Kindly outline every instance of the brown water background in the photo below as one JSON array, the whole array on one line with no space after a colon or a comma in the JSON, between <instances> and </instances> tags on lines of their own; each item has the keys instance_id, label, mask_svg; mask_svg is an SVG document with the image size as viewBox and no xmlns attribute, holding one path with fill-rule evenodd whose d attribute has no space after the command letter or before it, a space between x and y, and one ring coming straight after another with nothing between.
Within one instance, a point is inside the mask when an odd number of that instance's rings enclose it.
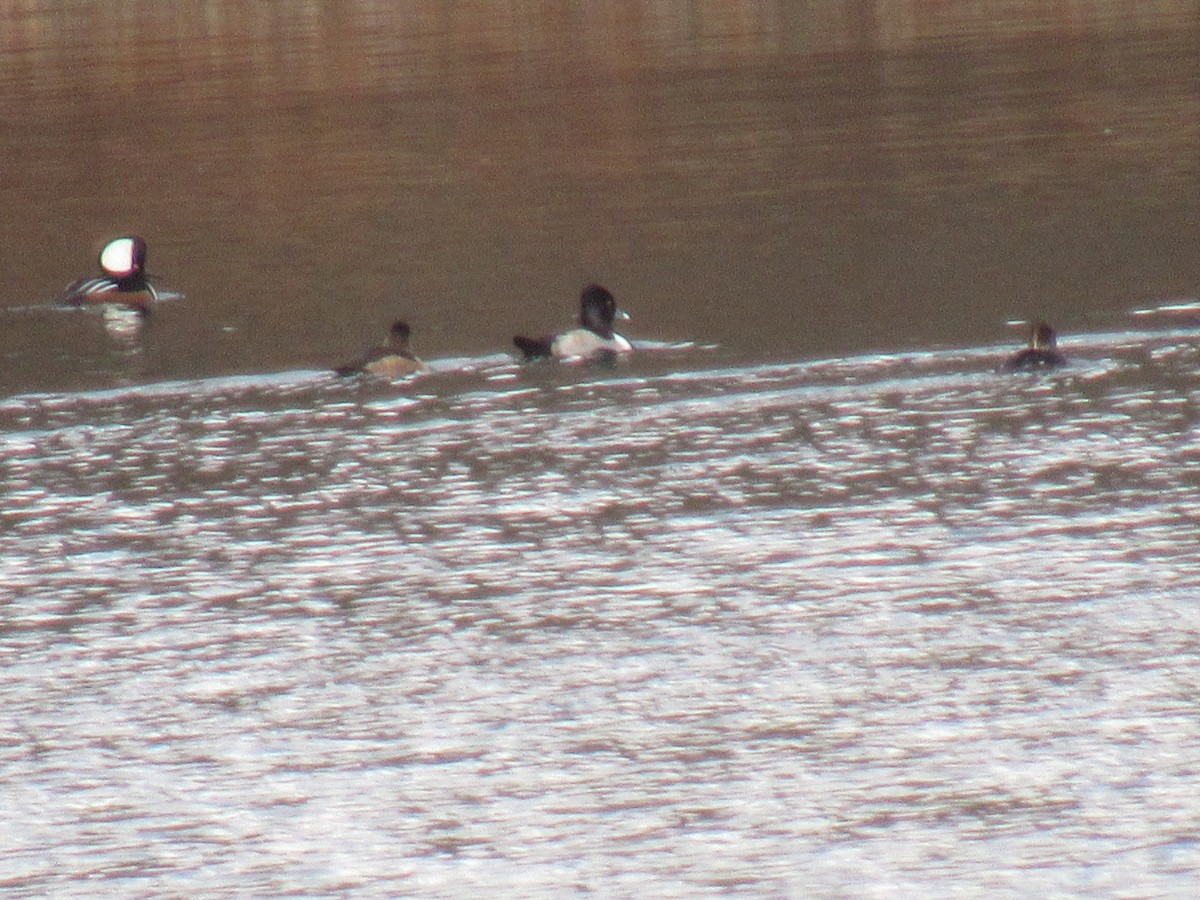
<instances>
[{"instance_id":1,"label":"brown water background","mask_svg":"<svg viewBox=\"0 0 1200 900\"><path fill-rule=\"evenodd\" d=\"M606 282L635 316L633 335L714 342L753 357L777 358L1009 339L1001 324L1012 316L1045 315L1066 331L1115 322L1130 305L1195 293L1200 279L1200 73L1195 4L795 3L299 4L251 9L217 2L185 12L157 3L22 4L0 21L1 254L6 278L0 304L9 309L0 341L6 390L328 365L370 341L399 313L412 319L420 349L434 357L506 350L511 333L568 323L581 284ZM149 238L152 269L187 301L163 310L133 358L105 343L94 322L25 312L93 268L102 241L131 230Z\"/></svg>"}]
</instances>

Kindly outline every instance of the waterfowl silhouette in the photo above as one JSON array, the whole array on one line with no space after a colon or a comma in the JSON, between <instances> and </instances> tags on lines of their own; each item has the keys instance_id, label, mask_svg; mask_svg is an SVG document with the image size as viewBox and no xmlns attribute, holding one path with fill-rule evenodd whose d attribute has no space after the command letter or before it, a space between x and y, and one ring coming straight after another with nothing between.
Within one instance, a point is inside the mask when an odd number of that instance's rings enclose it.
<instances>
[{"instance_id":1,"label":"waterfowl silhouette","mask_svg":"<svg viewBox=\"0 0 1200 900\"><path fill-rule=\"evenodd\" d=\"M396 378L420 372L428 371L426 365L409 350L411 330L406 321L398 320L391 326L386 343L370 350L354 363L338 367L334 370L338 375L345 376L360 374L369 374L392 378Z\"/></svg>"},{"instance_id":2,"label":"waterfowl silhouette","mask_svg":"<svg viewBox=\"0 0 1200 900\"><path fill-rule=\"evenodd\" d=\"M1066 363L1066 357L1056 349L1057 343L1056 334L1053 328L1042 320L1032 324L1030 329L1029 346L1012 355L1005 363L1003 369L1007 371L1030 370L1059 367Z\"/></svg>"},{"instance_id":3,"label":"waterfowl silhouette","mask_svg":"<svg viewBox=\"0 0 1200 900\"><path fill-rule=\"evenodd\" d=\"M583 288L580 299L579 327L564 333L536 338L515 335L513 342L521 352L525 361L543 358L591 358L632 352L633 347L627 339L613 330L614 320L628 318L628 314L618 309L612 294L601 285L593 284Z\"/></svg>"},{"instance_id":4,"label":"waterfowl silhouette","mask_svg":"<svg viewBox=\"0 0 1200 900\"><path fill-rule=\"evenodd\" d=\"M141 236L134 235L116 238L104 246L98 259L103 275L78 280L67 287L55 301L57 305L78 307L103 304L116 305L132 309L144 316L148 314L151 304L159 300L159 293L150 281L145 269L147 254L147 243Z\"/></svg>"}]
</instances>

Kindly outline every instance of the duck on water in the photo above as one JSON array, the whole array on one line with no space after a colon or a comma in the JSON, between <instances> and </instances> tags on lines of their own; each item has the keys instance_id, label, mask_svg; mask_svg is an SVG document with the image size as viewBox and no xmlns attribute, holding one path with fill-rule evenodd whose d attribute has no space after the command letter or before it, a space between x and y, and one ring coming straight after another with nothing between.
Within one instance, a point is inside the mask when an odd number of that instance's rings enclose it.
<instances>
[{"instance_id":1,"label":"duck on water","mask_svg":"<svg viewBox=\"0 0 1200 900\"><path fill-rule=\"evenodd\" d=\"M633 348L628 339L614 331L614 321L630 318L628 314L618 308L611 292L596 283L583 288L580 299L579 327L563 333L534 338L518 335L513 340L524 361L547 358L564 359L580 359L609 358L632 352Z\"/></svg>"},{"instance_id":2,"label":"duck on water","mask_svg":"<svg viewBox=\"0 0 1200 900\"><path fill-rule=\"evenodd\" d=\"M1029 346L1010 356L1003 366L1003 371L1019 371L1055 368L1065 365L1066 357L1057 350L1057 340L1055 330L1044 321L1037 321L1030 326Z\"/></svg>"},{"instance_id":3,"label":"duck on water","mask_svg":"<svg viewBox=\"0 0 1200 900\"><path fill-rule=\"evenodd\" d=\"M111 304L134 310L143 316L148 314L151 305L161 298L145 269L148 249L147 243L140 235L118 237L106 244L98 257L102 275L77 280L68 286L56 300L56 305L74 307Z\"/></svg>"},{"instance_id":4,"label":"duck on water","mask_svg":"<svg viewBox=\"0 0 1200 900\"><path fill-rule=\"evenodd\" d=\"M398 320L391 326L385 343L369 350L354 362L335 368L337 374L343 376L367 374L390 378L396 378L427 371L425 363L412 353L409 347L411 328L405 320Z\"/></svg>"}]
</instances>

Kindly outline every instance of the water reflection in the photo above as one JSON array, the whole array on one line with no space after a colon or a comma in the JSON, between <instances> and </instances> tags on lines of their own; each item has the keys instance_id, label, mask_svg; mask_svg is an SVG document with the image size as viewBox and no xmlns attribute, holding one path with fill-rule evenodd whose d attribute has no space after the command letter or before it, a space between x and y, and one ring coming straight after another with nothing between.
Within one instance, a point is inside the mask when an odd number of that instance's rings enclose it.
<instances>
[{"instance_id":1,"label":"water reflection","mask_svg":"<svg viewBox=\"0 0 1200 900\"><path fill-rule=\"evenodd\" d=\"M490 1L453 9L429 0L381 3L360 0L335 5L301 1L282 8L245 9L233 3L210 3L202 10L176 11L155 0L111 0L66 8L46 0L34 1L7 12L0 26L0 39L13 51L64 59L70 47L92 42L112 48L160 44L193 45L197 56L219 65L248 61L256 68L281 78L280 61L295 66L309 88L344 71L353 81L381 68L381 57L425 74L421 82L445 74L447 59L460 56L472 70L486 61L516 67L517 56L581 55L613 65L653 64L692 68L698 59L730 60L775 55L819 55L862 49L904 50L916 45L961 38L992 42L1039 35L1137 35L1194 24L1194 2L1171 0L1133 7L1111 0L1096 0L1051 8L1032 0L932 8L921 2L898 2L883 7L860 0L838 0L800 10L784 0L765 2L696 2L692 0L652 0L634 5L606 2L531 8Z\"/></svg>"}]
</instances>

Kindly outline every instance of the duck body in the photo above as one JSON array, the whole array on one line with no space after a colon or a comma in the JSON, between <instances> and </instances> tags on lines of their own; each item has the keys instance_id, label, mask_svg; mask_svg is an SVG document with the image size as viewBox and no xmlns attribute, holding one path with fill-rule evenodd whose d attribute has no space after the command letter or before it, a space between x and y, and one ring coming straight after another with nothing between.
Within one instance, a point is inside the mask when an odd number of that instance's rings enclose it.
<instances>
[{"instance_id":1,"label":"duck body","mask_svg":"<svg viewBox=\"0 0 1200 900\"><path fill-rule=\"evenodd\" d=\"M1046 369L1060 367L1066 364L1066 357L1060 352L1038 348L1026 348L1012 355L1004 365L1005 371L1013 371Z\"/></svg>"},{"instance_id":2,"label":"duck body","mask_svg":"<svg viewBox=\"0 0 1200 900\"><path fill-rule=\"evenodd\" d=\"M409 348L411 329L405 321L397 321L392 326L386 343L369 351L353 363L337 367L334 371L340 376L349 376L365 374L388 378L396 378L427 371L425 363L413 354Z\"/></svg>"},{"instance_id":3,"label":"duck body","mask_svg":"<svg viewBox=\"0 0 1200 900\"><path fill-rule=\"evenodd\" d=\"M112 279L105 277L97 277L88 279L80 279L68 286L55 302L58 306L80 307L102 305L114 305L133 310L144 316L149 314L151 305L157 300L157 293L148 285L142 289L120 287Z\"/></svg>"},{"instance_id":4,"label":"duck body","mask_svg":"<svg viewBox=\"0 0 1200 900\"><path fill-rule=\"evenodd\" d=\"M1066 357L1057 350L1057 342L1055 330L1045 322L1037 322L1032 325L1030 333L1029 346L1010 356L1003 366L1003 371L1023 371L1047 369L1060 367L1066 364Z\"/></svg>"},{"instance_id":5,"label":"duck body","mask_svg":"<svg viewBox=\"0 0 1200 900\"><path fill-rule=\"evenodd\" d=\"M580 300L579 327L563 333L535 338L517 335L513 340L525 361L547 358L564 359L590 359L611 357L632 352L632 344L623 336L613 331L614 320L628 318L628 314L618 309L611 293L604 287L594 284L583 289Z\"/></svg>"},{"instance_id":6,"label":"duck body","mask_svg":"<svg viewBox=\"0 0 1200 900\"><path fill-rule=\"evenodd\" d=\"M550 351L553 356L561 358L572 357L586 357L608 353L630 353L633 349L631 343L622 335L614 333L608 338L603 337L594 331L584 328L579 328L556 336L552 341Z\"/></svg>"},{"instance_id":7,"label":"duck body","mask_svg":"<svg viewBox=\"0 0 1200 900\"><path fill-rule=\"evenodd\" d=\"M56 300L55 305L77 307L96 305L116 305L134 310L144 316L148 314L151 305L159 300L159 293L150 281L145 271L147 244L143 238L135 235L117 238L105 245L99 257L102 274L96 277L80 279L70 284Z\"/></svg>"}]
</instances>

